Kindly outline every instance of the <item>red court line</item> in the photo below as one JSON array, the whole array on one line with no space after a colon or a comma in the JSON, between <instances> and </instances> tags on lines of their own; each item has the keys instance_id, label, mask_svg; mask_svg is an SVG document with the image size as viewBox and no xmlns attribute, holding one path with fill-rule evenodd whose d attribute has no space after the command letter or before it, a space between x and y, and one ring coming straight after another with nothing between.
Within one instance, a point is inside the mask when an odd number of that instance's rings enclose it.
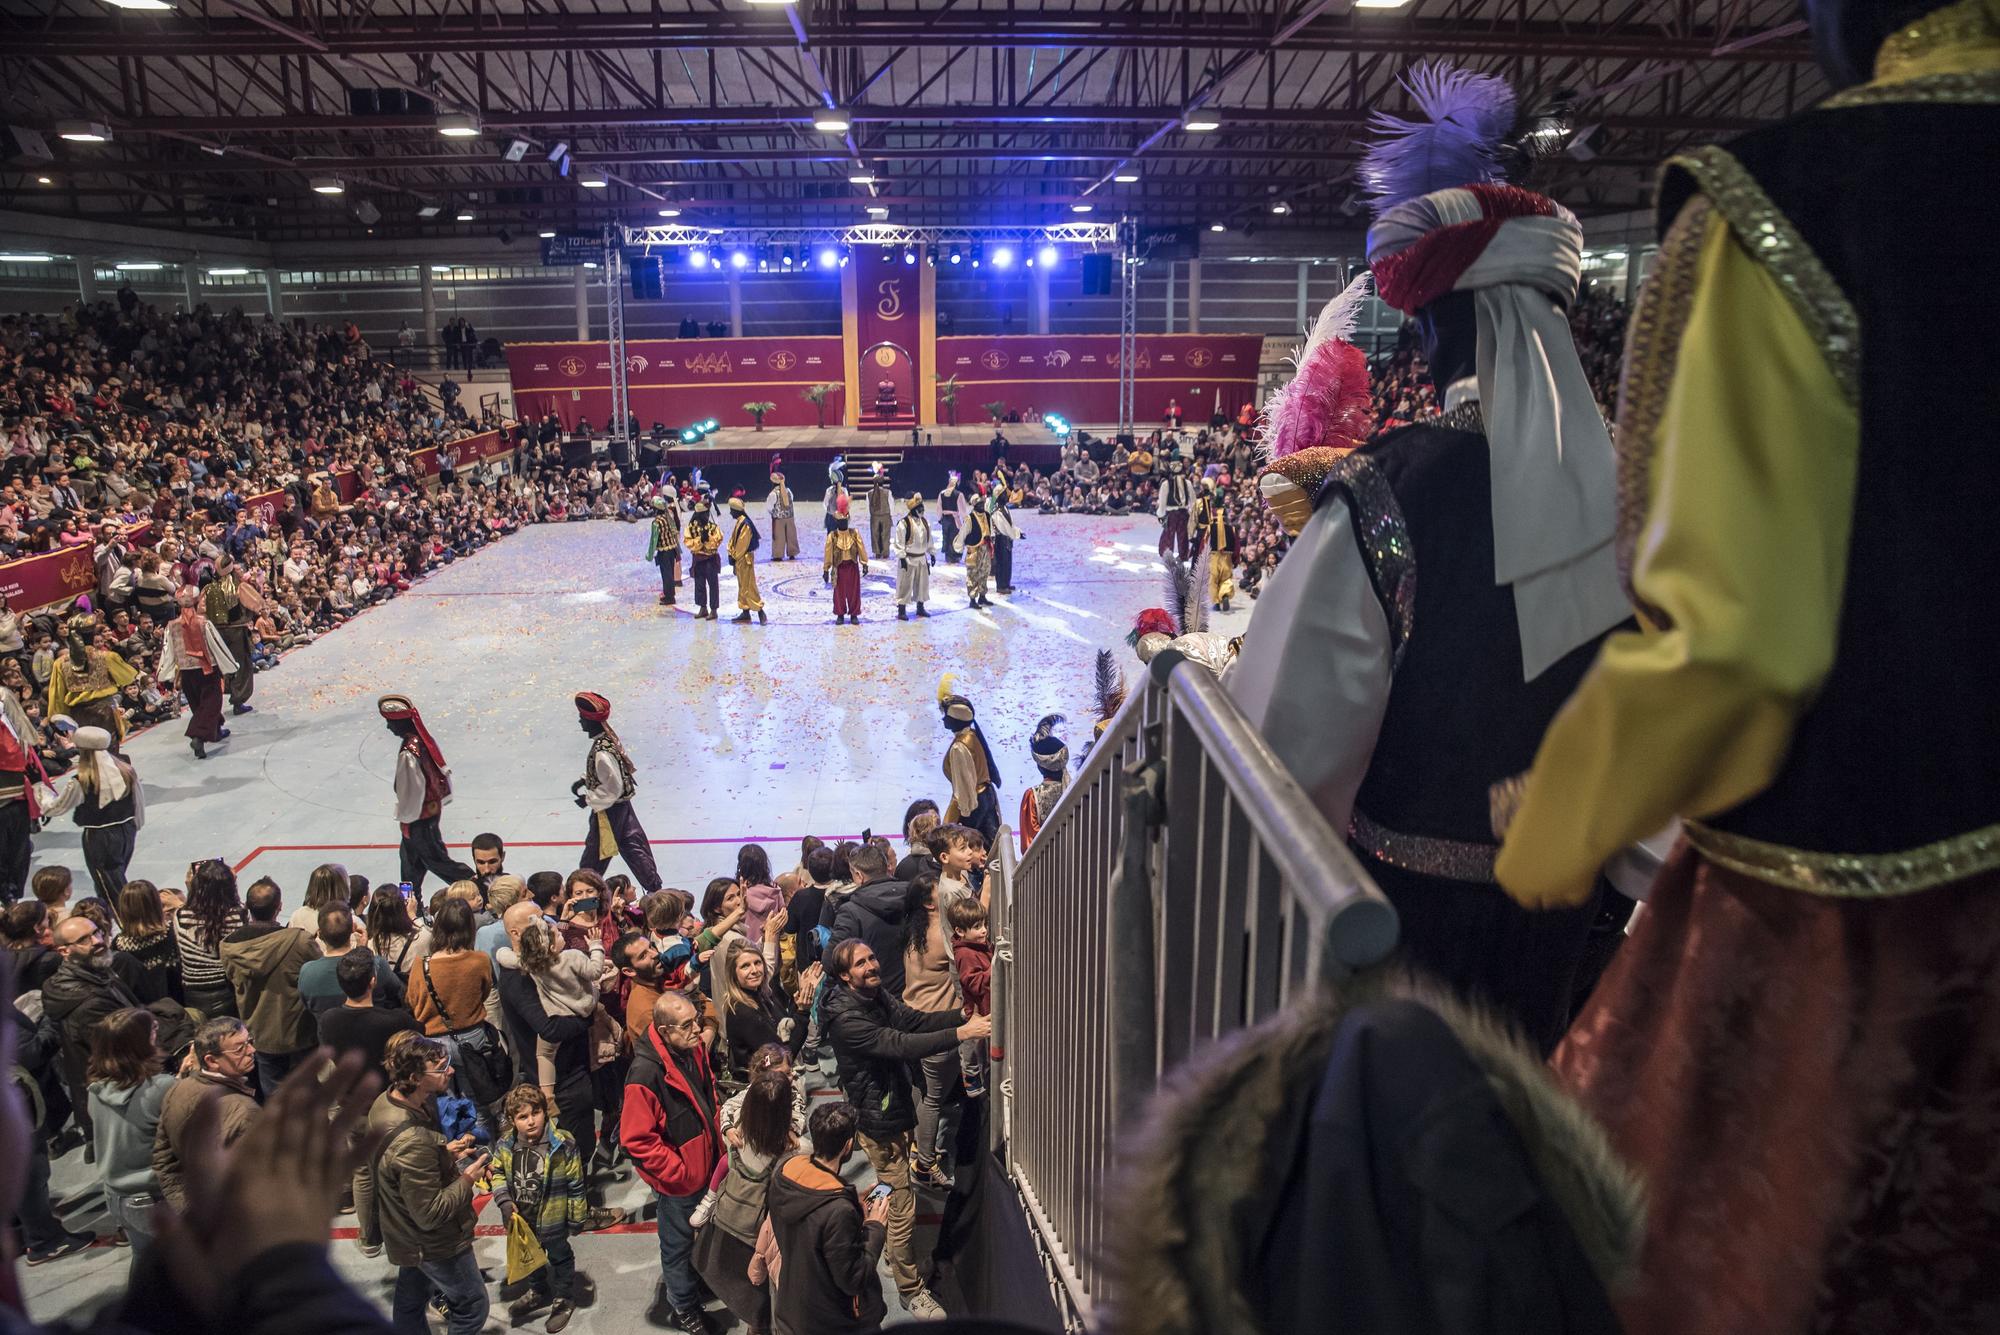
<instances>
[{"instance_id":1,"label":"red court line","mask_svg":"<svg viewBox=\"0 0 2000 1335\"><path fill-rule=\"evenodd\" d=\"M267 852L292 852L391 851L400 849L400 843L358 843L354 844L286 844L257 846L233 866L232 870L239 873L258 857ZM798 843L804 835L747 835L740 837L664 839L648 839L649 846L682 846L737 845L749 843ZM554 841L507 841L506 848L581 848L581 839ZM858 840L858 834L818 835L829 843ZM469 849L472 844L468 841L446 843L447 848Z\"/></svg>"}]
</instances>

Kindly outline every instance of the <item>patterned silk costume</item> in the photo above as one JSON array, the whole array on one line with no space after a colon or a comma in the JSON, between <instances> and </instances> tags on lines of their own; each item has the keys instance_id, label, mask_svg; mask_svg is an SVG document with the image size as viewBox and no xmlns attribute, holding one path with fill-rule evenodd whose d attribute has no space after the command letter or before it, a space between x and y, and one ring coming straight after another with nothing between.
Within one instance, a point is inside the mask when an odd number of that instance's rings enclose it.
<instances>
[{"instance_id":1,"label":"patterned silk costume","mask_svg":"<svg viewBox=\"0 0 2000 1335\"><path fill-rule=\"evenodd\" d=\"M913 494L907 499L905 516L898 522L892 536L892 544L898 560L896 598L899 619L904 618L906 605L914 601L918 617L929 617L924 605L929 599L929 578L931 555L931 527L923 513L921 496Z\"/></svg>"},{"instance_id":2,"label":"patterned silk costume","mask_svg":"<svg viewBox=\"0 0 2000 1335\"><path fill-rule=\"evenodd\" d=\"M830 522L834 525L827 536L823 561L823 577L832 587L836 625L846 619L858 625L860 614L860 579L867 567L867 556L861 536L852 529L848 497L844 495L837 498Z\"/></svg>"},{"instance_id":3,"label":"patterned silk costume","mask_svg":"<svg viewBox=\"0 0 2000 1335\"><path fill-rule=\"evenodd\" d=\"M47 717L66 714L80 726L98 726L111 734L115 743L125 735L122 716L115 706L120 690L138 680L140 674L115 651L84 647L82 669L76 668L69 649L60 650L54 657L47 689ZM73 618L69 628L71 639L88 643L100 624L95 616Z\"/></svg>"},{"instance_id":4,"label":"patterned silk costume","mask_svg":"<svg viewBox=\"0 0 2000 1335\"><path fill-rule=\"evenodd\" d=\"M1054 730L1066 720L1059 713L1040 718L1030 743L1031 754L1042 780L1023 794L1018 815L1021 850L1024 854L1067 788L1069 751L1065 742Z\"/></svg>"},{"instance_id":5,"label":"patterned silk costume","mask_svg":"<svg viewBox=\"0 0 2000 1335\"><path fill-rule=\"evenodd\" d=\"M690 554L692 579L697 606L697 617L717 620L719 593L720 548L722 541L722 529L712 521L710 503L705 495L696 500L684 538Z\"/></svg>"},{"instance_id":6,"label":"patterned silk costume","mask_svg":"<svg viewBox=\"0 0 2000 1335\"><path fill-rule=\"evenodd\" d=\"M658 567L661 581L660 603L671 606L675 604L679 577L681 534L681 519L677 501L669 493L655 496L652 503L655 513L649 527L647 559Z\"/></svg>"},{"instance_id":7,"label":"patterned silk costume","mask_svg":"<svg viewBox=\"0 0 2000 1335\"><path fill-rule=\"evenodd\" d=\"M729 554L736 580L739 615L732 620L739 623L749 623L753 614L760 623L768 620L758 587L755 566L755 553L760 536L754 522L748 517L741 495L733 497L730 502L733 524L729 542Z\"/></svg>"},{"instance_id":8,"label":"patterned silk costume","mask_svg":"<svg viewBox=\"0 0 2000 1335\"><path fill-rule=\"evenodd\" d=\"M1627 941L1555 1057L1555 1068L1649 1180L1649 1238L1636 1287L1620 1308L1629 1335L1687 1331L1992 1332L2000 1319L2000 695L1993 690L1991 603L2000 579L2000 456L1992 448L2000 378L1963 355L1987 346L2000 291L2000 2L1965 0L1854 50L1868 17L1845 5L1808 5L1818 49L1875 78L1788 120L1668 160L1659 194L1663 246L1632 319L1621 402L1621 548L1646 631L1614 636L1542 743L1496 868L1508 891L1530 905L1577 903L1612 850L1678 814L1686 830Z\"/></svg>"},{"instance_id":9,"label":"patterned silk costume","mask_svg":"<svg viewBox=\"0 0 2000 1335\"><path fill-rule=\"evenodd\" d=\"M394 779L395 814L402 835L399 847L400 879L420 891L427 870L449 884L474 878L474 869L449 856L440 829L441 808L451 800L450 772L439 747L410 698L392 693L378 698L378 711L391 731L401 739Z\"/></svg>"}]
</instances>

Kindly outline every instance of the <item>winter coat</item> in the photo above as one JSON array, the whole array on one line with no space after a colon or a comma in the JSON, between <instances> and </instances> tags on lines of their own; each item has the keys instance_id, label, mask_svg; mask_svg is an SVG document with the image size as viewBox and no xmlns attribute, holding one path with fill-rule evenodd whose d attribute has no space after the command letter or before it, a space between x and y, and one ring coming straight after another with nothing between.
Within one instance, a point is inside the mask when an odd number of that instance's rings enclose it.
<instances>
[{"instance_id":1,"label":"winter coat","mask_svg":"<svg viewBox=\"0 0 2000 1335\"><path fill-rule=\"evenodd\" d=\"M368 1131L382 1133L385 1139L371 1161L365 1162L355 1175L354 1192L357 1221L363 1242L381 1242L390 1263L402 1267L449 1260L470 1250L474 1238L473 1184L460 1174L443 1134L428 1108L411 1108L386 1091L378 1096L367 1117Z\"/></svg>"},{"instance_id":2,"label":"winter coat","mask_svg":"<svg viewBox=\"0 0 2000 1335\"><path fill-rule=\"evenodd\" d=\"M908 888L905 882L893 879L874 882L859 887L838 906L833 917L827 948L828 953L843 940L859 937L871 947L880 962L883 988L900 998L904 983L903 943L905 914L903 904Z\"/></svg>"},{"instance_id":3,"label":"winter coat","mask_svg":"<svg viewBox=\"0 0 2000 1335\"><path fill-rule=\"evenodd\" d=\"M224 939L219 954L238 1001L239 1011L260 1053L276 1055L297 1052L311 1047L317 1042L317 1027L298 990L299 973L305 964L320 957L315 937L290 927L253 922Z\"/></svg>"},{"instance_id":4,"label":"winter coat","mask_svg":"<svg viewBox=\"0 0 2000 1335\"><path fill-rule=\"evenodd\" d=\"M968 1016L991 1015L991 943L976 943L960 941L954 945L954 954L965 1005L965 1011Z\"/></svg>"},{"instance_id":5,"label":"winter coat","mask_svg":"<svg viewBox=\"0 0 2000 1335\"><path fill-rule=\"evenodd\" d=\"M104 1081L91 1082L88 1095L98 1165L107 1190L130 1196L156 1190L157 1180L153 1166L153 1150L165 1095L177 1080L163 1071L127 1088Z\"/></svg>"},{"instance_id":6,"label":"winter coat","mask_svg":"<svg viewBox=\"0 0 2000 1335\"><path fill-rule=\"evenodd\" d=\"M801 1153L785 1161L771 1182L767 1196L770 1225L784 1264L771 1309L777 1335L844 1335L877 1330L887 1312L877 1265L885 1240L885 1227L879 1223L864 1223L855 1189Z\"/></svg>"},{"instance_id":7,"label":"winter coat","mask_svg":"<svg viewBox=\"0 0 2000 1335\"><path fill-rule=\"evenodd\" d=\"M58 1024L62 1037L62 1072L72 1107L86 1107L87 1091L86 1069L91 1031L101 1020L119 1010L129 1008L152 1009L158 1021L158 1048L172 1060L191 1042L193 1025L180 1005L167 999L147 1008L140 1000L133 984L139 973L127 958L113 954L109 970L99 971L68 957L42 986L43 1013Z\"/></svg>"},{"instance_id":8,"label":"winter coat","mask_svg":"<svg viewBox=\"0 0 2000 1335\"><path fill-rule=\"evenodd\" d=\"M121 934L114 942L114 948L133 962L139 973L134 989L144 1003L166 998L185 1003L181 958L172 930L166 929L143 939Z\"/></svg>"},{"instance_id":9,"label":"winter coat","mask_svg":"<svg viewBox=\"0 0 2000 1335\"><path fill-rule=\"evenodd\" d=\"M708 1188L724 1151L718 1115L721 1103L705 1045L693 1049L700 1096L668 1052L658 1031L650 1027L636 1048L626 1076L620 1122L620 1142L643 1181L663 1195L679 1197L699 1194Z\"/></svg>"},{"instance_id":10,"label":"winter coat","mask_svg":"<svg viewBox=\"0 0 2000 1335\"><path fill-rule=\"evenodd\" d=\"M1224 1328L1247 1335L1329 1329L1384 1335L1613 1335L1619 1328L1609 1297L1636 1266L1644 1235L1642 1183L1614 1154L1603 1130L1557 1086L1541 1060L1504 1022L1462 1002L1364 980L1338 996L1289 1007L1253 1029L1219 1039L1163 1088L1138 1135L1127 1137L1128 1165L1105 1230L1118 1305L1106 1335L1193 1335Z\"/></svg>"},{"instance_id":11,"label":"winter coat","mask_svg":"<svg viewBox=\"0 0 2000 1335\"><path fill-rule=\"evenodd\" d=\"M584 1168L573 1136L551 1125L545 1127L544 1139L532 1149L538 1158L541 1179L535 1216L528 1220L540 1238L560 1238L581 1230L588 1223L591 1211L586 1198ZM516 1134L510 1131L491 1146L491 1197L496 1208L517 1199L517 1169L524 1159Z\"/></svg>"},{"instance_id":12,"label":"winter coat","mask_svg":"<svg viewBox=\"0 0 2000 1335\"><path fill-rule=\"evenodd\" d=\"M886 984L870 999L839 982L828 989L821 1016L836 1053L840 1086L857 1113L860 1132L879 1142L916 1126L910 1065L928 1056L952 1050L957 1042L955 1031L963 1017L956 1011L929 1013L917 1012L889 994Z\"/></svg>"},{"instance_id":13,"label":"winter coat","mask_svg":"<svg viewBox=\"0 0 2000 1335\"><path fill-rule=\"evenodd\" d=\"M176 1079L162 1101L152 1152L152 1167L163 1197L178 1208L185 1207L183 1172L185 1164L184 1139L187 1126L201 1103L219 1089L218 1112L222 1146L229 1146L245 1132L260 1109L254 1094L247 1083L204 1074Z\"/></svg>"}]
</instances>

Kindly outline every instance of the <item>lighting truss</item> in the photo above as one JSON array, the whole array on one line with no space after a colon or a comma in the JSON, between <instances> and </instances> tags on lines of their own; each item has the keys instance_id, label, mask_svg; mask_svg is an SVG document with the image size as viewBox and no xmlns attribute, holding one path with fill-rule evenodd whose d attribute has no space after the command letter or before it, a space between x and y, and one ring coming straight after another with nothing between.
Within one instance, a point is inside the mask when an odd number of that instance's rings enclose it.
<instances>
[{"instance_id":1,"label":"lighting truss","mask_svg":"<svg viewBox=\"0 0 2000 1335\"><path fill-rule=\"evenodd\" d=\"M702 245L751 248L758 245L849 246L926 246L935 250L978 242L1013 245L1025 251L1044 244L1112 247L1118 240L1117 224L1109 222L1064 222L1042 226L936 227L870 222L839 228L707 228L679 224L627 226L622 229L626 247Z\"/></svg>"}]
</instances>

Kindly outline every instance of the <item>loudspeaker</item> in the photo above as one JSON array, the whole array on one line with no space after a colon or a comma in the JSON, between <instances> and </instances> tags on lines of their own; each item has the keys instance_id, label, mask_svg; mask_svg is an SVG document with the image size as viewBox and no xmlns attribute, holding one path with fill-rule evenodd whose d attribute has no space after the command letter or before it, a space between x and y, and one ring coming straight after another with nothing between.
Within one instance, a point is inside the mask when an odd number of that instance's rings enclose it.
<instances>
[{"instance_id":1,"label":"loudspeaker","mask_svg":"<svg viewBox=\"0 0 2000 1335\"><path fill-rule=\"evenodd\" d=\"M364 200L357 205L355 211L355 217L365 225L371 226L380 221L381 215L380 209L371 202Z\"/></svg>"},{"instance_id":2,"label":"loudspeaker","mask_svg":"<svg viewBox=\"0 0 2000 1335\"><path fill-rule=\"evenodd\" d=\"M630 260L632 293L634 300L660 300L664 298L663 269L661 260L657 257L638 257Z\"/></svg>"},{"instance_id":3,"label":"loudspeaker","mask_svg":"<svg viewBox=\"0 0 2000 1335\"><path fill-rule=\"evenodd\" d=\"M376 104L380 115L404 115L410 110L410 99L405 89L399 88L390 87L375 89Z\"/></svg>"},{"instance_id":4,"label":"loudspeaker","mask_svg":"<svg viewBox=\"0 0 2000 1335\"><path fill-rule=\"evenodd\" d=\"M380 114L377 89L357 86L348 88L348 98L350 114L356 116L371 116Z\"/></svg>"},{"instance_id":5,"label":"loudspeaker","mask_svg":"<svg viewBox=\"0 0 2000 1335\"><path fill-rule=\"evenodd\" d=\"M1110 295L1112 291L1112 257L1108 255L1091 254L1082 257L1082 291L1084 295Z\"/></svg>"}]
</instances>

